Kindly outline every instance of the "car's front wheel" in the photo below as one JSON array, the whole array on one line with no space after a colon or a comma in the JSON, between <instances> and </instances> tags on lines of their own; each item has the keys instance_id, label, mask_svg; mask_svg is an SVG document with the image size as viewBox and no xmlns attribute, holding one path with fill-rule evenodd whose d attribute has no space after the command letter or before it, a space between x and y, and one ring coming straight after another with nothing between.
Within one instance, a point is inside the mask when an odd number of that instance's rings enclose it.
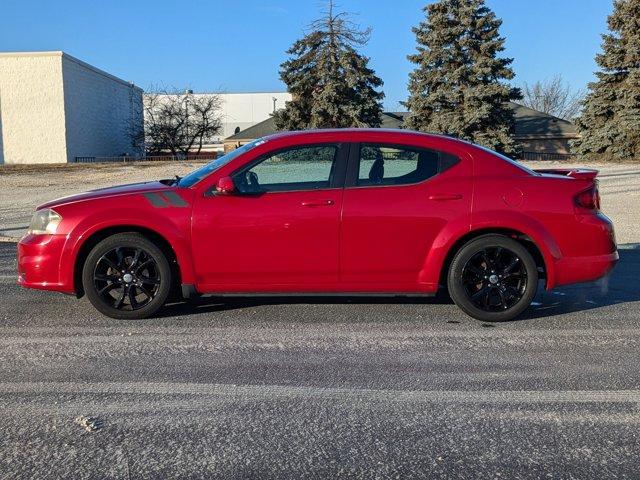
<instances>
[{"instance_id":1,"label":"car's front wheel","mask_svg":"<svg viewBox=\"0 0 640 480\"><path fill-rule=\"evenodd\" d=\"M454 257L449 270L447 283L449 292L454 302L467 314L477 319L485 321L508 321L518 316L531 304L537 291L538 275L536 262L527 249L520 243L506 236L492 234L478 237L463 245Z\"/></svg>"},{"instance_id":2,"label":"car's front wheel","mask_svg":"<svg viewBox=\"0 0 640 480\"><path fill-rule=\"evenodd\" d=\"M171 289L172 277L170 265L165 255L159 247L140 233L121 233L108 237L97 244L90 252L83 266L82 277L83 288L88 298L95 308L107 316L118 319L137 319L151 316L166 302Z\"/></svg>"}]
</instances>

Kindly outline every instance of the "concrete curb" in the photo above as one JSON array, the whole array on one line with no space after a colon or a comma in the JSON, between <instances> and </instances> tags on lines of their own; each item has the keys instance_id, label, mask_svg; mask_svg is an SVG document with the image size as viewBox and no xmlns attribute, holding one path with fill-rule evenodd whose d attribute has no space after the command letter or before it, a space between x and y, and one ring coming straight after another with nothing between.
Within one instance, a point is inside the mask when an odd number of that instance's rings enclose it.
<instances>
[{"instance_id":1,"label":"concrete curb","mask_svg":"<svg viewBox=\"0 0 640 480\"><path fill-rule=\"evenodd\" d=\"M17 238L4 236L0 236L0 243L16 243L20 240Z\"/></svg>"}]
</instances>

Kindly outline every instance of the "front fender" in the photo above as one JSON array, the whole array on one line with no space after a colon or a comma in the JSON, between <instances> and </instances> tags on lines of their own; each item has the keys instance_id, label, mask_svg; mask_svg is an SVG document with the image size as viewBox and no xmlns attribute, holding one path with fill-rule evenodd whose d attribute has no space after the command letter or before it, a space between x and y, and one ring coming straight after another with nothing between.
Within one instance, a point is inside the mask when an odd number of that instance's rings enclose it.
<instances>
[{"instance_id":1,"label":"front fender","mask_svg":"<svg viewBox=\"0 0 640 480\"><path fill-rule=\"evenodd\" d=\"M188 224L190 215L173 217L169 214L168 209L163 210L163 216L149 209L129 207L124 212L122 208L101 210L85 217L69 231L61 259L60 269L62 281L73 286L75 264L81 248L92 235L109 228L136 227L150 230L163 237L172 248L175 254L180 270L182 283L195 283L195 278L189 236L190 229Z\"/></svg>"}]
</instances>

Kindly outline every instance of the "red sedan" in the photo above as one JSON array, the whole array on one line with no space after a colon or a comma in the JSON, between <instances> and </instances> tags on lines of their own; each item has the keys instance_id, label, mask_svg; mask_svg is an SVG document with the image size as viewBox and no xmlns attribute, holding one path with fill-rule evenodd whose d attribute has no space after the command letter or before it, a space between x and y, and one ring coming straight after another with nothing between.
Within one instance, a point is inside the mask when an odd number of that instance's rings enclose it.
<instances>
[{"instance_id":1,"label":"red sedan","mask_svg":"<svg viewBox=\"0 0 640 480\"><path fill-rule=\"evenodd\" d=\"M398 130L348 129L283 133L256 140L180 178L102 189L53 201L39 207L18 249L19 283L26 287L59 291L87 297L100 312L115 318L138 318L151 316L177 292L186 297L202 294L309 294L432 295L444 287L461 310L476 318L489 321L510 320L524 311L534 298L540 279L547 288L598 279L613 269L618 257L612 222L600 212L595 170L530 170L494 152L451 138Z\"/></svg>"}]
</instances>

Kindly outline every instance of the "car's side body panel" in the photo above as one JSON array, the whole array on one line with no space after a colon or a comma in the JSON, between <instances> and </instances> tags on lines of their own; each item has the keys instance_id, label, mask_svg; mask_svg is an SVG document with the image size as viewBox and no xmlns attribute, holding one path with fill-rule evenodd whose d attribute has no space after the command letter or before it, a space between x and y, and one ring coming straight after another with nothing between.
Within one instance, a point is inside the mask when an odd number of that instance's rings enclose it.
<instances>
[{"instance_id":1,"label":"car's side body panel","mask_svg":"<svg viewBox=\"0 0 640 480\"><path fill-rule=\"evenodd\" d=\"M294 289L304 285L336 284L338 280L338 250L342 189L333 188L307 192L271 192L258 196L211 196L197 198L193 210L192 245L194 255L198 260L195 266L197 288L202 291L242 290L248 288L259 291L285 285L293 285Z\"/></svg>"}]
</instances>

